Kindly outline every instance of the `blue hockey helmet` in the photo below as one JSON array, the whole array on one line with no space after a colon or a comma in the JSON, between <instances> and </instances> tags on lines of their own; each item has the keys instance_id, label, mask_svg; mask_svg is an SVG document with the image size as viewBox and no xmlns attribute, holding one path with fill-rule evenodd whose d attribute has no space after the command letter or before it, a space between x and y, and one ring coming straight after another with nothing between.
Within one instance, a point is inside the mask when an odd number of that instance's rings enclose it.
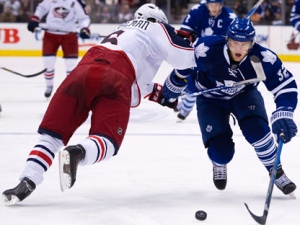
<instances>
[{"instance_id":1,"label":"blue hockey helmet","mask_svg":"<svg viewBox=\"0 0 300 225\"><path fill-rule=\"evenodd\" d=\"M223 0L206 0L206 3L223 3Z\"/></svg>"},{"instance_id":2,"label":"blue hockey helmet","mask_svg":"<svg viewBox=\"0 0 300 225\"><path fill-rule=\"evenodd\" d=\"M250 19L240 18L236 17L229 26L228 28L227 35L227 40L230 39L240 42L246 42L250 41L253 42L255 35L255 30L252 23Z\"/></svg>"}]
</instances>

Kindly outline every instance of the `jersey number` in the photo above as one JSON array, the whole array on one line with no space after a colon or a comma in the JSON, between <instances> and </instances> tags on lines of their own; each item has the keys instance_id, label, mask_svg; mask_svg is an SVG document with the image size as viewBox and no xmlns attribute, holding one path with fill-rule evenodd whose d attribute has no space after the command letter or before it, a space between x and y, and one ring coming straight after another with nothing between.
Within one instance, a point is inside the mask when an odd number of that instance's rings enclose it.
<instances>
[{"instance_id":1,"label":"jersey number","mask_svg":"<svg viewBox=\"0 0 300 225\"><path fill-rule=\"evenodd\" d=\"M119 30L117 31L112 33L104 38L101 42L101 44L109 42L112 44L116 45L118 44L118 40L117 38L123 33L125 32L123 30Z\"/></svg>"}]
</instances>

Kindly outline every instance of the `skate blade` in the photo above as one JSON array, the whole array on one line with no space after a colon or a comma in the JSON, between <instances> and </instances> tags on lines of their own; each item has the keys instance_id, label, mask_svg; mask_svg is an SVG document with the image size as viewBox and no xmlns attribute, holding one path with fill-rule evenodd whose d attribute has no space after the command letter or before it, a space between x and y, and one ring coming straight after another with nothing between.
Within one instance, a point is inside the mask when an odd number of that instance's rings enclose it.
<instances>
[{"instance_id":1,"label":"skate blade","mask_svg":"<svg viewBox=\"0 0 300 225\"><path fill-rule=\"evenodd\" d=\"M17 196L13 195L11 196L11 200L8 199L6 195L2 195L4 204L7 206L11 206L17 204L15 203L20 202L19 198Z\"/></svg>"},{"instance_id":2,"label":"skate blade","mask_svg":"<svg viewBox=\"0 0 300 225\"><path fill-rule=\"evenodd\" d=\"M296 197L294 193L295 192L293 192L289 194L289 197L293 199L296 199Z\"/></svg>"},{"instance_id":3,"label":"skate blade","mask_svg":"<svg viewBox=\"0 0 300 225\"><path fill-rule=\"evenodd\" d=\"M70 156L68 151L61 151L59 154L59 167L60 183L60 187L62 192L63 192L68 189L70 189L71 183L71 177L68 175L70 174L64 173L63 167L64 169L64 165L68 165L70 162Z\"/></svg>"}]
</instances>

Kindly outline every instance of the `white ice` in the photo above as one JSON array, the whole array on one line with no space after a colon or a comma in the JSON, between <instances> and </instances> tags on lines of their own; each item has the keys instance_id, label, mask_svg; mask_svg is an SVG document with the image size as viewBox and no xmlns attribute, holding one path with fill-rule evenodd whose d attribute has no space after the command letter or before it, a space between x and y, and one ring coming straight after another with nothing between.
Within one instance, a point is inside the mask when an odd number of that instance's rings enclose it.
<instances>
[{"instance_id":1,"label":"white ice","mask_svg":"<svg viewBox=\"0 0 300 225\"><path fill-rule=\"evenodd\" d=\"M269 180L268 173L257 158L253 149L243 137L238 125L233 126L236 151L235 156L228 166L228 182L225 191L220 191L215 188L212 179L212 167L202 143L195 109L183 123L176 123L177 119L176 114L171 110L149 101L145 99L138 108L132 109L127 133L118 155L109 160L91 166L79 167L76 185L65 192L60 192L57 157L44 177L44 181L28 198L14 206L10 207L0 204L0 224L5 225L113 225L191 225L195 224L224 225L252 225L256 224L244 206L246 202L255 215L262 216ZM49 102L43 96L45 85L42 75L35 78L23 78L0 69L0 102L2 109L0 120L0 191L15 187L19 182L18 178L24 166L29 153L39 137L36 131ZM284 195L275 186L266 224L275 225L298 225L300 220L300 201ZM296 197L300 196L300 139L298 134L291 142L283 146L282 163L286 173L299 187L295 192ZM9 68L25 74L37 72L43 69L42 58L30 58L2 57L0 66ZM58 57L56 65L55 89L65 77L64 60ZM89 129L89 121L86 121L73 136L69 144L74 144L86 137ZM269 116L275 108L271 95L260 83L260 88L263 93ZM296 80L300 83L299 63L285 63L286 67L294 74ZM172 68L164 63L155 80L162 82ZM197 210L205 210L209 217L204 221L197 221L194 215ZM295 112L295 122L300 125L300 106Z\"/></svg>"}]
</instances>

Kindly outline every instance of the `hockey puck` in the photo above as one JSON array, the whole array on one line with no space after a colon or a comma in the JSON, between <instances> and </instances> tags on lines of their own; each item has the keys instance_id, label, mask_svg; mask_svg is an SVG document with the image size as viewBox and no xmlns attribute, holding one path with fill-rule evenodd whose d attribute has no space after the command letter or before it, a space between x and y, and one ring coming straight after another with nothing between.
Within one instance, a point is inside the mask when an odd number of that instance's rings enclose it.
<instances>
[{"instance_id":1,"label":"hockey puck","mask_svg":"<svg viewBox=\"0 0 300 225\"><path fill-rule=\"evenodd\" d=\"M207 217L207 213L204 211L200 210L196 212L195 215L196 219L199 220L205 220Z\"/></svg>"}]
</instances>

